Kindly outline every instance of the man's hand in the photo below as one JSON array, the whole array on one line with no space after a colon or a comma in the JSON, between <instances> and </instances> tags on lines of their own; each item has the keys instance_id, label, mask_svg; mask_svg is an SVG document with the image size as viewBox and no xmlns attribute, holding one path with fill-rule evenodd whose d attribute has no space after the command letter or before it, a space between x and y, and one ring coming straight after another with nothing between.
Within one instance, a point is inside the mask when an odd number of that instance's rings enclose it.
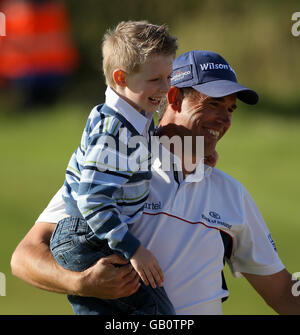
<instances>
[{"instance_id":1,"label":"man's hand","mask_svg":"<svg viewBox=\"0 0 300 335\"><path fill-rule=\"evenodd\" d=\"M140 285L139 281L139 277L135 271L125 258L124 259L117 255L111 255L99 260L96 264L82 272L81 280L79 281L80 285L76 290L78 295L96 297L103 299L115 299L128 296L134 294L138 289ZM124 265L120 267L115 267L114 264Z\"/></svg>"},{"instance_id":2,"label":"man's hand","mask_svg":"<svg viewBox=\"0 0 300 335\"><path fill-rule=\"evenodd\" d=\"M76 272L65 269L54 260L49 248L50 238L55 227L55 224L44 222L39 222L34 224L30 230L19 244L13 254L11 264L13 274L28 283L36 287L46 290L54 292L94 297L105 299L115 299L131 295L137 291L140 285L139 281L139 277L127 260L116 255L112 255L101 259L93 266L82 272ZM114 264L121 264L121 267L115 267Z\"/></svg>"},{"instance_id":3,"label":"man's hand","mask_svg":"<svg viewBox=\"0 0 300 335\"><path fill-rule=\"evenodd\" d=\"M164 276L162 271L157 260L153 254L148 250L141 245L140 245L135 254L131 257L130 261L132 265L143 281L148 287L150 281L150 283L153 288L156 288L156 282L161 287L164 279Z\"/></svg>"}]
</instances>

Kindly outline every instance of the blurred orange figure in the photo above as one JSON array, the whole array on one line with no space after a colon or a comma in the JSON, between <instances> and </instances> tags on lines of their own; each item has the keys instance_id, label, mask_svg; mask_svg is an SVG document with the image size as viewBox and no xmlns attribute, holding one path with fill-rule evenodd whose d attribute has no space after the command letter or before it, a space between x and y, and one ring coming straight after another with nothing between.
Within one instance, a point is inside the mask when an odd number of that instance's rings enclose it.
<instances>
[{"instance_id":1,"label":"blurred orange figure","mask_svg":"<svg viewBox=\"0 0 300 335\"><path fill-rule=\"evenodd\" d=\"M70 36L70 27L69 20L66 9L62 1L46 0L0 0L0 11L5 14L6 24L6 36L0 37L0 76L8 83L17 84L26 94L28 104L43 103L47 104L55 101L58 96L63 85L68 77L74 70L77 64L78 58L77 51L72 42Z\"/></svg>"}]
</instances>

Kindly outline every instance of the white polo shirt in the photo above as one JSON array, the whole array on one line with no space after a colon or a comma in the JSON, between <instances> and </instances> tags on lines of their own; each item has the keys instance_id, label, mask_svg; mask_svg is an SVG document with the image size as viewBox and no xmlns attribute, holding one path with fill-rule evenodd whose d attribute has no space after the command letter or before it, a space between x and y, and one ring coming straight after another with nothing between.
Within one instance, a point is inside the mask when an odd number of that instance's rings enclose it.
<instances>
[{"instance_id":1,"label":"white polo shirt","mask_svg":"<svg viewBox=\"0 0 300 335\"><path fill-rule=\"evenodd\" d=\"M161 170L160 160L156 159L153 165L153 175L150 186L150 193L141 220L130 227L131 232L138 238L145 247L152 251L157 258L164 273L165 277L164 287L178 315L222 314L222 298L229 295L223 280L224 256L228 262L233 273L243 272L261 275L268 275L281 271L284 267L276 252L274 243L267 227L259 211L250 195L244 187L232 177L217 169L205 166L204 178L200 181L192 176L183 180L181 172ZM60 190L54 197L37 221L57 223L65 214Z\"/></svg>"}]
</instances>

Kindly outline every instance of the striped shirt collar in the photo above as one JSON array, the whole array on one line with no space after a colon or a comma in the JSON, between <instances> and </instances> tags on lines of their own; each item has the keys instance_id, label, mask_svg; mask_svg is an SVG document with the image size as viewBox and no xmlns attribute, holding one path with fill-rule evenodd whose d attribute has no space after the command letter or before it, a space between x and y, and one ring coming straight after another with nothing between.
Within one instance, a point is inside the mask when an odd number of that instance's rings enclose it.
<instances>
[{"instance_id":1,"label":"striped shirt collar","mask_svg":"<svg viewBox=\"0 0 300 335\"><path fill-rule=\"evenodd\" d=\"M111 108L115 111L123 116L137 131L140 135L147 136L148 131L152 121L153 115L150 113L144 112L144 115L139 112L118 95L113 89L108 86L105 93L106 97L105 102L107 106Z\"/></svg>"}]
</instances>

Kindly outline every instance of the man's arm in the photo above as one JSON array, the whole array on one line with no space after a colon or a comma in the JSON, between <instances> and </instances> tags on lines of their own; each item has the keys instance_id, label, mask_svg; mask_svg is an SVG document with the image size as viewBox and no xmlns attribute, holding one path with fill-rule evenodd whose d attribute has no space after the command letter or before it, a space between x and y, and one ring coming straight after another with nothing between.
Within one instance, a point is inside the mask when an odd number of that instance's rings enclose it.
<instances>
[{"instance_id":1,"label":"man's arm","mask_svg":"<svg viewBox=\"0 0 300 335\"><path fill-rule=\"evenodd\" d=\"M60 266L54 259L49 248L49 243L55 224L43 222L37 222L31 229L17 247L12 256L11 263L12 273L16 276L28 283L36 287L46 290L59 293L98 297L104 299L114 299L131 295L136 292L139 286L139 278L128 262L115 254L101 259L93 266L82 272L76 272L67 270ZM112 264L127 264L121 267L116 267Z\"/></svg>"},{"instance_id":2,"label":"man's arm","mask_svg":"<svg viewBox=\"0 0 300 335\"><path fill-rule=\"evenodd\" d=\"M259 294L260 294L267 304L272 308L279 314L289 314L300 315L300 295L296 296L291 292L293 292L292 288L296 281L292 279L292 275L285 269L277 273L270 275L258 275L243 273L245 277Z\"/></svg>"}]
</instances>

